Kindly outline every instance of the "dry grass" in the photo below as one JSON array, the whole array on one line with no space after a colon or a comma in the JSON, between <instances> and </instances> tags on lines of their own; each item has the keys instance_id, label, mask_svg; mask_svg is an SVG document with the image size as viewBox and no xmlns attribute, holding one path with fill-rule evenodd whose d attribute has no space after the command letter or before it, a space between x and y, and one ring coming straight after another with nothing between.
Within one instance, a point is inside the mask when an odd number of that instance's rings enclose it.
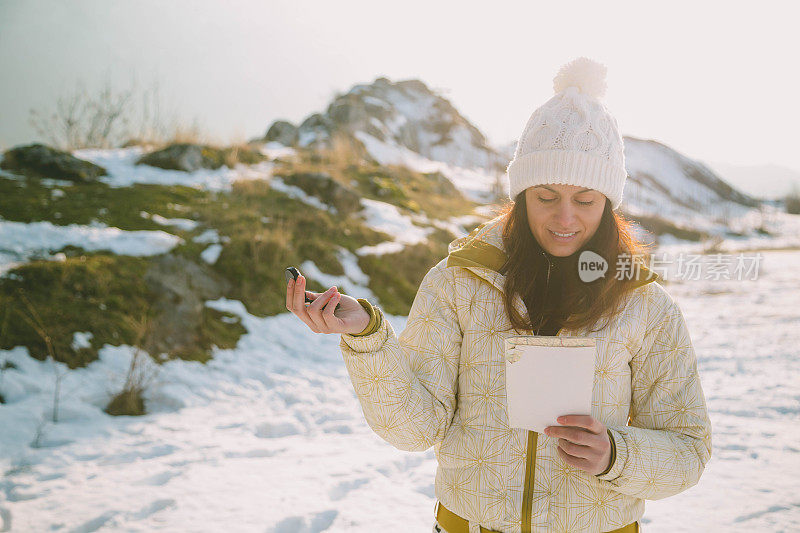
<instances>
[{"instance_id":1,"label":"dry grass","mask_svg":"<svg viewBox=\"0 0 800 533\"><path fill-rule=\"evenodd\" d=\"M152 319L147 312L139 319L125 317L136 333L136 340L134 344L134 351L122 390L114 396L104 410L108 414L116 416L139 416L146 413L143 397L143 392L155 376L158 368L152 364L148 353L140 347L149 340L153 328Z\"/></svg>"}]
</instances>

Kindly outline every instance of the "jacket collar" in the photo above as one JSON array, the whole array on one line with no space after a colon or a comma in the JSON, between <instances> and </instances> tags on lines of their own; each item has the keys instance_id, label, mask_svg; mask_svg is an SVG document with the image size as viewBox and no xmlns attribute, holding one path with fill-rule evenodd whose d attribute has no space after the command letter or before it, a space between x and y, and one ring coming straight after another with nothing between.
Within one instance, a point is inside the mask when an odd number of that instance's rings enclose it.
<instances>
[{"instance_id":1,"label":"jacket collar","mask_svg":"<svg viewBox=\"0 0 800 533\"><path fill-rule=\"evenodd\" d=\"M496 288L503 294L506 275L499 273L506 260L507 256L502 238L502 230L504 219L502 214L474 228L467 236L455 239L449 244L446 267L460 266L467 269ZM643 266L636 271L637 277L634 283L635 288L661 279L657 274ZM520 295L516 293L513 304L522 316L527 316L527 310Z\"/></svg>"}]
</instances>

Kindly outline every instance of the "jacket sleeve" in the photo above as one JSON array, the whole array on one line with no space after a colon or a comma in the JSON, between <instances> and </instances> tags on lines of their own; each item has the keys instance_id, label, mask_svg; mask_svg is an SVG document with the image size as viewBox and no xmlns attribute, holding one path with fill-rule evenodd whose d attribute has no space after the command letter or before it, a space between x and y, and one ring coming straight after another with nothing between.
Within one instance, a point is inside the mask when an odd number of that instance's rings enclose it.
<instances>
[{"instance_id":1,"label":"jacket sleeve","mask_svg":"<svg viewBox=\"0 0 800 533\"><path fill-rule=\"evenodd\" d=\"M697 369L697 361L683 314L678 306L660 285L654 284L662 294L651 297L656 304L649 307L646 333L640 348L630 362L632 373L632 393L629 426L608 426L615 450L615 459L610 471L595 477L607 483L616 491L639 498L657 500L677 494L695 485L698 481L712 453L711 425Z\"/></svg>"},{"instance_id":2,"label":"jacket sleeve","mask_svg":"<svg viewBox=\"0 0 800 533\"><path fill-rule=\"evenodd\" d=\"M405 328L398 338L389 322L386 318L376 321L376 328L366 328L360 335L341 334L340 346L344 361L366 420L376 434L399 449L410 451L423 451L443 440L446 430L450 425L456 408L457 380L462 334L453 303L453 275L445 269L444 259L428 271L421 283L410 310Z\"/></svg>"}]
</instances>

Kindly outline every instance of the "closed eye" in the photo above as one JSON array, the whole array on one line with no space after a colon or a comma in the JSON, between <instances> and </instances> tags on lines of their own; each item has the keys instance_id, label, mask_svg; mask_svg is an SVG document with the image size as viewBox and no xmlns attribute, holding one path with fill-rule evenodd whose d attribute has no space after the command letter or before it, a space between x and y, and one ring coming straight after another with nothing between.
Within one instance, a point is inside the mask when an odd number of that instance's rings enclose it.
<instances>
[{"instance_id":1,"label":"closed eye","mask_svg":"<svg viewBox=\"0 0 800 533\"><path fill-rule=\"evenodd\" d=\"M546 198L538 197L539 200L544 203L548 203L552 202L556 200L556 198ZM580 201L576 200L577 203L584 206L589 206L594 204L594 201Z\"/></svg>"}]
</instances>

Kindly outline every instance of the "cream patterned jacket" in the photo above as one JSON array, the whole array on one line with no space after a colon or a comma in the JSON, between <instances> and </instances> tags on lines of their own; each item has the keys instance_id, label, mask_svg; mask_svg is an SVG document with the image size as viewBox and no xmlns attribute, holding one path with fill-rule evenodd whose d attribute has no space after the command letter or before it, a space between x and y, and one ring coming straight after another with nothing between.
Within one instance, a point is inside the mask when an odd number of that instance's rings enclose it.
<instances>
[{"instance_id":1,"label":"cream patterned jacket","mask_svg":"<svg viewBox=\"0 0 800 533\"><path fill-rule=\"evenodd\" d=\"M373 310L378 318L361 335L342 334L339 346L368 425L381 437L401 450L424 451L433 446L438 462L435 480L435 496L447 509L470 521L471 530L480 526L503 532L606 532L637 521L644 515L645 499L656 500L674 495L696 485L712 452L711 426L697 369L696 358L682 312L661 284L649 279L627 294L624 309L602 330L594 332L561 329L557 335L595 336L598 349L591 415L606 425L616 450L610 470L597 476L567 465L556 452L557 439L536 432L509 427L506 408L503 338L519 333L513 329L502 302L504 276L498 272L506 257L501 236L501 217L496 217L449 244L449 255L427 272L415 297L405 327L399 338L378 307ZM523 317L528 315L523 300L517 295L514 304Z\"/></svg>"}]
</instances>

